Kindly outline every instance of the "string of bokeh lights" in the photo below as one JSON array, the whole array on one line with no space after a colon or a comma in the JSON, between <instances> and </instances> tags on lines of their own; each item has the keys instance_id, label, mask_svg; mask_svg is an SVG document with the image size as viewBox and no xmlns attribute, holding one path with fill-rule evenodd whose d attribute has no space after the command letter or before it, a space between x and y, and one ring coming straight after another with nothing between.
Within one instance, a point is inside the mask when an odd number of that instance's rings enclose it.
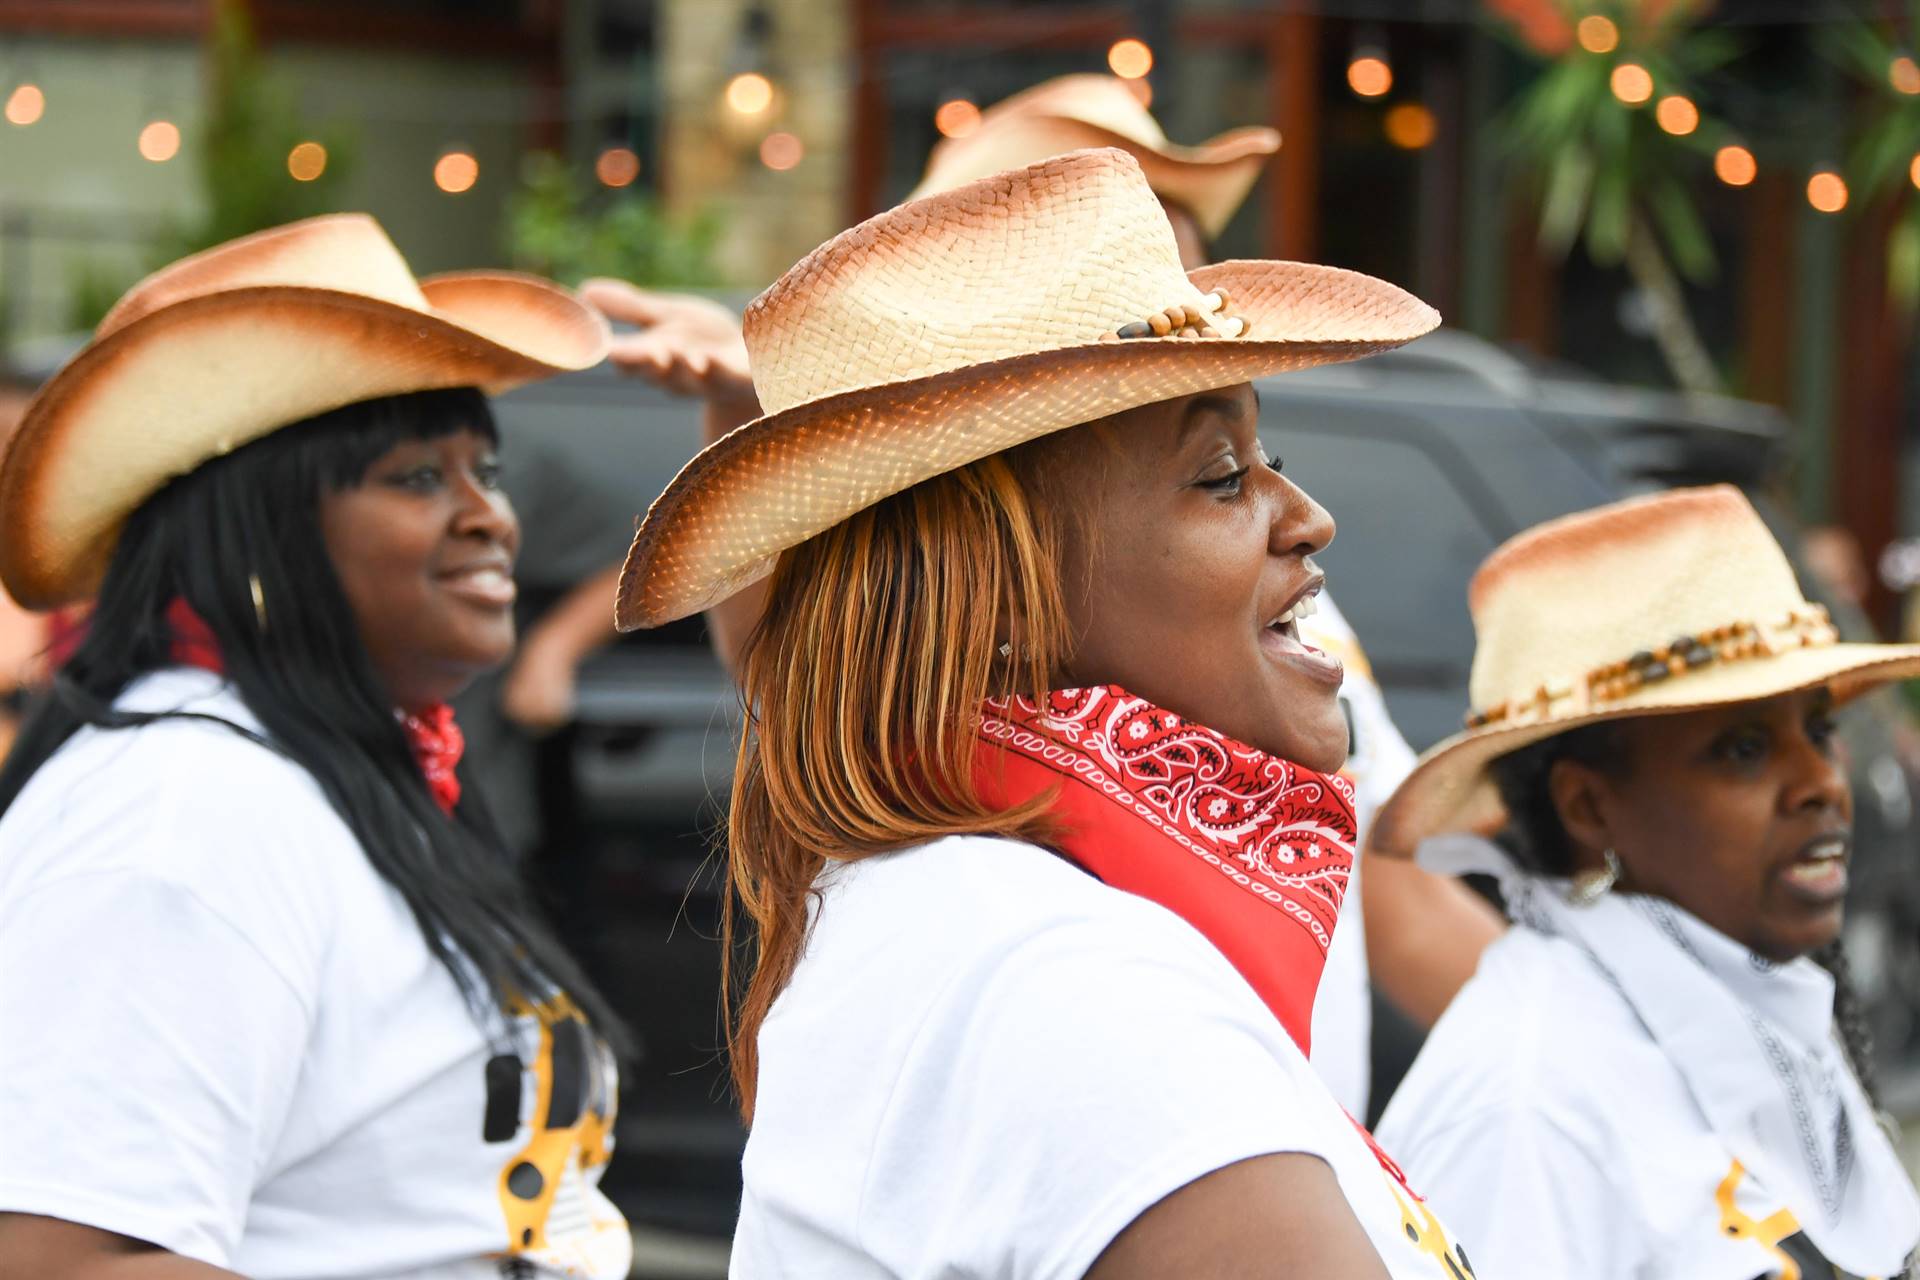
<instances>
[{"instance_id":1,"label":"string of bokeh lights","mask_svg":"<svg viewBox=\"0 0 1920 1280\"><path fill-rule=\"evenodd\" d=\"M720 95L720 105L738 125L768 129L757 141L758 160L768 170L787 173L805 160L807 147L796 133L772 127L780 113L782 90L765 71L748 69L731 76ZM1660 93L1653 73L1643 64L1629 59L1616 62L1609 74L1609 89L1620 103L1635 110L1652 103L1656 125L1673 136L1691 135L1703 122L1698 105L1681 92ZM1426 104L1412 98L1389 105L1380 120L1387 142L1401 150L1420 151L1438 138L1438 119ZM1386 49L1376 41L1357 44L1346 68L1347 86L1357 98L1376 101L1389 97L1397 78ZM1144 40L1127 36L1107 49L1107 64L1145 106L1151 106L1154 52ZM461 195L479 184L479 159L463 145L443 149L432 166L433 185L448 195ZM48 109L47 93L30 73L14 82L0 113L13 128L28 128L42 121ZM1711 169L1720 183L1737 188L1752 185L1759 175L1759 160L1745 143L1731 139L1714 150ZM155 165L169 162L181 152L182 132L174 121L158 116L143 121L135 140L137 153ZM630 187L641 175L641 160L634 148L618 143L601 149L593 165L596 180L609 190ZM1851 196L1844 176L1832 165L1818 165L1809 173L1804 190L1809 206L1825 214L1845 210ZM966 137L982 126L981 106L963 95L953 95L940 102L932 115L936 131L949 140ZM1574 35L1581 49L1592 56L1609 56L1620 48L1620 30L1612 18L1591 13L1577 22ZM304 139L290 148L285 162L289 176L297 182L314 182L325 174L330 158L322 142ZM1901 95L1920 96L1920 62L1903 51L1889 60L1888 84ZM1920 189L1920 155L1914 155L1908 177Z\"/></svg>"}]
</instances>

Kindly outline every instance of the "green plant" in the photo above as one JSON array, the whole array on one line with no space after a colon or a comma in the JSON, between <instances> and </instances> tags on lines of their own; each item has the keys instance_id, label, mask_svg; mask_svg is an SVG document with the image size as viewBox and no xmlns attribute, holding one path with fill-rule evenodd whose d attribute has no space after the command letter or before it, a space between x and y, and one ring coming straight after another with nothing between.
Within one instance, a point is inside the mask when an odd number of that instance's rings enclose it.
<instances>
[{"instance_id":1,"label":"green plant","mask_svg":"<svg viewBox=\"0 0 1920 1280\"><path fill-rule=\"evenodd\" d=\"M1535 179L1541 244L1559 258L1583 240L1590 258L1602 265L1623 264L1650 302L1655 339L1677 383L1690 391L1719 391L1723 382L1692 321L1677 274L1695 282L1711 279L1717 268L1710 238L1695 203L1694 182L1701 156L1725 130L1704 116L1685 134L1670 133L1656 124L1654 101L1675 94L1695 103L1694 85L1735 56L1739 48L1726 34L1700 27L1701 0L1599 0L1578 4L1562 0L1507 0L1498 7L1510 21L1530 20L1518 45L1544 67L1502 120L1502 140L1514 160ZM1615 95L1614 74L1631 63L1649 75L1653 91L1637 106ZM1584 16L1609 23L1613 47L1594 53L1570 37L1574 21ZM1569 38L1543 45L1538 32L1556 16Z\"/></svg>"},{"instance_id":2,"label":"green plant","mask_svg":"<svg viewBox=\"0 0 1920 1280\"><path fill-rule=\"evenodd\" d=\"M528 157L521 184L508 203L508 253L515 265L572 284L592 275L612 276L646 286L671 288L710 287L727 283L716 265L714 252L723 226L719 215L709 208L685 219L669 215L652 194L628 191L591 196L559 157L542 153Z\"/></svg>"},{"instance_id":3,"label":"green plant","mask_svg":"<svg viewBox=\"0 0 1920 1280\"><path fill-rule=\"evenodd\" d=\"M335 128L316 133L303 118L291 94L261 63L246 6L237 0L220 0L210 35L208 109L196 153L205 209L197 219L178 226L158 253L160 263L243 235L336 208L335 193L353 165L353 138ZM288 173L288 153L302 141L317 141L327 149L326 168L317 179L301 183Z\"/></svg>"},{"instance_id":4,"label":"green plant","mask_svg":"<svg viewBox=\"0 0 1920 1280\"><path fill-rule=\"evenodd\" d=\"M1865 84L1877 109L1855 142L1848 164L1862 203L1904 198L1905 205L1889 235L1887 254L1888 295L1908 313L1920 305L1920 203L1909 198L1909 180L1920 180L1920 67L1911 48L1905 48L1897 33L1859 18L1833 28L1827 49ZM1920 32L1920 0L1909 0L1905 15L1907 32Z\"/></svg>"}]
</instances>

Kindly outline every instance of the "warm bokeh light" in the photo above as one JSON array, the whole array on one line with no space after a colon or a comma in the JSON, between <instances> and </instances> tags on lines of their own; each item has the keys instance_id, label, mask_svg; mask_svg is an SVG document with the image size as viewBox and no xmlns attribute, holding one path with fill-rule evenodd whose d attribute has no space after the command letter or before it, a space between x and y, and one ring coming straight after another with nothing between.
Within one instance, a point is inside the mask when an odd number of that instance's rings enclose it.
<instances>
[{"instance_id":1,"label":"warm bokeh light","mask_svg":"<svg viewBox=\"0 0 1920 1280\"><path fill-rule=\"evenodd\" d=\"M776 132L767 136L762 142L759 150L761 161L767 168L777 171L791 170L800 163L804 156L804 146L798 137L788 132Z\"/></svg>"},{"instance_id":2,"label":"warm bokeh light","mask_svg":"<svg viewBox=\"0 0 1920 1280\"><path fill-rule=\"evenodd\" d=\"M1431 144L1438 130L1433 112L1421 102L1399 103L1386 112L1383 123L1386 136L1394 146L1409 150L1419 150Z\"/></svg>"},{"instance_id":3,"label":"warm bokeh light","mask_svg":"<svg viewBox=\"0 0 1920 1280\"><path fill-rule=\"evenodd\" d=\"M1595 54L1603 54L1613 51L1619 44L1619 31L1615 23L1607 17L1595 14L1581 18L1576 27L1576 38L1583 49Z\"/></svg>"},{"instance_id":4,"label":"warm bokeh light","mask_svg":"<svg viewBox=\"0 0 1920 1280\"><path fill-rule=\"evenodd\" d=\"M464 193L473 187L477 181L479 170L477 159L471 153L455 150L442 155L436 163L433 172L434 182L439 189L450 194Z\"/></svg>"},{"instance_id":5,"label":"warm bokeh light","mask_svg":"<svg viewBox=\"0 0 1920 1280\"><path fill-rule=\"evenodd\" d=\"M1127 79L1137 79L1147 76L1154 64L1152 50L1145 42L1134 38L1127 38L1115 42L1108 51L1108 65L1115 75Z\"/></svg>"},{"instance_id":6,"label":"warm bokeh light","mask_svg":"<svg viewBox=\"0 0 1920 1280\"><path fill-rule=\"evenodd\" d=\"M315 141L304 141L295 145L289 152L287 165L290 175L297 181L310 182L318 179L325 171L328 160L328 154L324 146Z\"/></svg>"},{"instance_id":7,"label":"warm bokeh light","mask_svg":"<svg viewBox=\"0 0 1920 1280\"><path fill-rule=\"evenodd\" d=\"M748 72L737 75L730 80L725 90L725 100L728 107L737 114L745 116L757 116L765 112L772 105L774 94L772 83L766 76L755 72Z\"/></svg>"},{"instance_id":8,"label":"warm bokeh light","mask_svg":"<svg viewBox=\"0 0 1920 1280\"><path fill-rule=\"evenodd\" d=\"M1150 108L1153 100L1153 93L1151 82L1145 78L1122 81L1142 107Z\"/></svg>"},{"instance_id":9,"label":"warm bokeh light","mask_svg":"<svg viewBox=\"0 0 1920 1280\"><path fill-rule=\"evenodd\" d=\"M1700 114L1694 103L1685 96L1676 94L1662 97L1656 107L1655 117L1659 126L1668 133L1681 136L1691 134L1700 124Z\"/></svg>"},{"instance_id":10,"label":"warm bokeh light","mask_svg":"<svg viewBox=\"0 0 1920 1280\"><path fill-rule=\"evenodd\" d=\"M635 151L625 146L610 146L600 152L595 163L595 173L598 180L608 188L623 188L629 186L638 178L641 166L639 157Z\"/></svg>"},{"instance_id":11,"label":"warm bokeh light","mask_svg":"<svg viewBox=\"0 0 1920 1280\"><path fill-rule=\"evenodd\" d=\"M1736 144L1728 144L1719 148L1714 155L1714 172L1720 180L1730 186L1746 186L1753 182L1757 175L1757 162L1752 152L1746 147Z\"/></svg>"},{"instance_id":12,"label":"warm bokeh light","mask_svg":"<svg viewBox=\"0 0 1920 1280\"><path fill-rule=\"evenodd\" d=\"M1653 78L1646 68L1636 63L1626 62L1614 67L1610 77L1610 86L1613 93L1620 101L1631 106L1638 106L1648 101L1652 95L1654 86Z\"/></svg>"},{"instance_id":13,"label":"warm bokeh light","mask_svg":"<svg viewBox=\"0 0 1920 1280\"><path fill-rule=\"evenodd\" d=\"M1353 92L1363 97L1373 98L1382 96L1389 92L1393 83L1392 69L1384 58L1376 54L1365 54L1352 59L1347 70L1347 80Z\"/></svg>"},{"instance_id":14,"label":"warm bokeh light","mask_svg":"<svg viewBox=\"0 0 1920 1280\"><path fill-rule=\"evenodd\" d=\"M1920 188L1920 154L1916 154L1910 165L1909 172L1910 180L1916 188Z\"/></svg>"},{"instance_id":15,"label":"warm bokeh light","mask_svg":"<svg viewBox=\"0 0 1920 1280\"><path fill-rule=\"evenodd\" d=\"M935 114L936 129L944 136L950 138L961 138L973 133L981 124L981 112L975 104L965 98L955 98L941 104Z\"/></svg>"},{"instance_id":16,"label":"warm bokeh light","mask_svg":"<svg viewBox=\"0 0 1920 1280\"><path fill-rule=\"evenodd\" d=\"M1908 95L1920 95L1920 66L1911 55L1901 54L1891 60L1888 71L1889 82L1896 91Z\"/></svg>"},{"instance_id":17,"label":"warm bokeh light","mask_svg":"<svg viewBox=\"0 0 1920 1280\"><path fill-rule=\"evenodd\" d=\"M24 83L17 86L8 97L5 107L5 118L18 127L32 125L42 118L45 108L45 94L36 84Z\"/></svg>"},{"instance_id":18,"label":"warm bokeh light","mask_svg":"<svg viewBox=\"0 0 1920 1280\"><path fill-rule=\"evenodd\" d=\"M1807 198L1812 207L1821 212L1830 214L1839 212L1845 208L1848 202L1848 187L1839 173L1829 170L1823 170L1813 174L1807 182Z\"/></svg>"},{"instance_id":19,"label":"warm bokeh light","mask_svg":"<svg viewBox=\"0 0 1920 1280\"><path fill-rule=\"evenodd\" d=\"M138 149L143 158L156 163L161 163L172 159L180 150L181 136L177 125L165 120L155 120L144 126L138 137Z\"/></svg>"}]
</instances>

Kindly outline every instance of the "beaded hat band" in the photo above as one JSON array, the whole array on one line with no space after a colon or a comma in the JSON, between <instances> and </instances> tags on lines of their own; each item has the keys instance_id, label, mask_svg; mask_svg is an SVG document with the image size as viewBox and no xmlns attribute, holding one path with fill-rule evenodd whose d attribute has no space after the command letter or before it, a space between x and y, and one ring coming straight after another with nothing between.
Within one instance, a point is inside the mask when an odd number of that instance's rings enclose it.
<instances>
[{"instance_id":1,"label":"beaded hat band","mask_svg":"<svg viewBox=\"0 0 1920 1280\"><path fill-rule=\"evenodd\" d=\"M1920 676L1920 646L1843 643L1825 609L1805 599L1783 551L1744 494L1727 485L1627 500L1535 526L1498 547L1476 573L1468 593L1477 637L1466 729L1429 750L1376 816L1368 842L1374 852L1410 857L1423 839L1452 831L1495 831L1507 817L1486 767L1501 756L1582 725L1625 717L1670 714L1760 700L1824 686L1841 702L1888 681Z\"/></svg>"}]
</instances>

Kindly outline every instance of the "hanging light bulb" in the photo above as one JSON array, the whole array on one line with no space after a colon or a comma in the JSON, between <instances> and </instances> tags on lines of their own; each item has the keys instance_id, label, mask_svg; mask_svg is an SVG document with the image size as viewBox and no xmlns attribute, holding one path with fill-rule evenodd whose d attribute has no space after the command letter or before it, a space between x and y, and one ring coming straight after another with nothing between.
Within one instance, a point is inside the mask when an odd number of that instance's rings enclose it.
<instances>
[{"instance_id":1,"label":"hanging light bulb","mask_svg":"<svg viewBox=\"0 0 1920 1280\"><path fill-rule=\"evenodd\" d=\"M479 175L479 167L476 157L464 150L452 149L441 155L434 166L433 179L438 188L447 194L461 194L471 189L475 184Z\"/></svg>"},{"instance_id":2,"label":"hanging light bulb","mask_svg":"<svg viewBox=\"0 0 1920 1280\"><path fill-rule=\"evenodd\" d=\"M755 117L766 112L772 105L774 98L774 88L769 78L758 72L744 72L735 76L729 81L725 91L725 100L729 109L740 116Z\"/></svg>"},{"instance_id":3,"label":"hanging light bulb","mask_svg":"<svg viewBox=\"0 0 1920 1280\"><path fill-rule=\"evenodd\" d=\"M1684 136L1693 133L1700 123L1700 112L1692 101L1683 95L1673 94L1662 97L1655 108L1655 117L1659 127L1670 134Z\"/></svg>"},{"instance_id":4,"label":"hanging light bulb","mask_svg":"<svg viewBox=\"0 0 1920 1280\"><path fill-rule=\"evenodd\" d=\"M1737 144L1726 144L1717 149L1713 163L1716 176L1724 183L1730 186L1741 187L1751 184L1757 176L1757 162L1752 152L1744 146Z\"/></svg>"},{"instance_id":5,"label":"hanging light bulb","mask_svg":"<svg viewBox=\"0 0 1920 1280\"><path fill-rule=\"evenodd\" d=\"M1374 98L1383 96L1391 90L1394 80L1392 69L1382 52L1376 48L1363 48L1356 53L1347 68L1347 80L1353 92L1361 97Z\"/></svg>"},{"instance_id":6,"label":"hanging light bulb","mask_svg":"<svg viewBox=\"0 0 1920 1280\"><path fill-rule=\"evenodd\" d=\"M1137 38L1127 38L1117 41L1109 48L1107 58L1109 67L1115 75L1127 80L1138 80L1148 75L1154 64L1154 57L1149 45Z\"/></svg>"},{"instance_id":7,"label":"hanging light bulb","mask_svg":"<svg viewBox=\"0 0 1920 1280\"><path fill-rule=\"evenodd\" d=\"M1581 47L1590 53L1601 54L1613 51L1619 44L1619 31L1617 25L1609 18L1603 15L1594 14L1581 18L1576 27L1576 38Z\"/></svg>"},{"instance_id":8,"label":"hanging light bulb","mask_svg":"<svg viewBox=\"0 0 1920 1280\"><path fill-rule=\"evenodd\" d=\"M1642 65L1625 61L1616 66L1611 72L1609 82L1611 91L1618 100L1627 105L1636 107L1642 105L1651 98L1654 88L1654 83L1651 73Z\"/></svg>"},{"instance_id":9,"label":"hanging light bulb","mask_svg":"<svg viewBox=\"0 0 1920 1280\"><path fill-rule=\"evenodd\" d=\"M935 124L938 131L946 138L959 138L967 136L977 130L981 122L981 112L973 102L963 97L956 97L943 102L935 112Z\"/></svg>"},{"instance_id":10,"label":"hanging light bulb","mask_svg":"<svg viewBox=\"0 0 1920 1280\"><path fill-rule=\"evenodd\" d=\"M1811 174L1807 184L1806 193L1809 204L1818 211L1829 214L1838 213L1846 208L1849 197L1847 185L1839 173L1830 169L1823 169Z\"/></svg>"},{"instance_id":11,"label":"hanging light bulb","mask_svg":"<svg viewBox=\"0 0 1920 1280\"><path fill-rule=\"evenodd\" d=\"M180 130L173 122L163 119L157 119L146 124L138 134L137 147L142 157L151 162L163 163L172 159L179 151L181 140Z\"/></svg>"},{"instance_id":12,"label":"hanging light bulb","mask_svg":"<svg viewBox=\"0 0 1920 1280\"><path fill-rule=\"evenodd\" d=\"M314 182L324 174L328 160L327 149L316 141L301 141L289 150L287 164L288 172L297 182Z\"/></svg>"},{"instance_id":13,"label":"hanging light bulb","mask_svg":"<svg viewBox=\"0 0 1920 1280\"><path fill-rule=\"evenodd\" d=\"M42 118L45 108L45 93L36 83L24 82L15 87L7 99L4 111L6 119L13 125L23 127L32 125Z\"/></svg>"},{"instance_id":14,"label":"hanging light bulb","mask_svg":"<svg viewBox=\"0 0 1920 1280\"><path fill-rule=\"evenodd\" d=\"M759 152L762 163L769 169L782 172L790 170L799 164L804 156L804 146L797 136L789 132L780 131L770 134L762 141Z\"/></svg>"},{"instance_id":15,"label":"hanging light bulb","mask_svg":"<svg viewBox=\"0 0 1920 1280\"><path fill-rule=\"evenodd\" d=\"M1888 78L1891 85L1896 91L1906 95L1920 95L1920 66L1910 54L1900 53L1889 61Z\"/></svg>"}]
</instances>

